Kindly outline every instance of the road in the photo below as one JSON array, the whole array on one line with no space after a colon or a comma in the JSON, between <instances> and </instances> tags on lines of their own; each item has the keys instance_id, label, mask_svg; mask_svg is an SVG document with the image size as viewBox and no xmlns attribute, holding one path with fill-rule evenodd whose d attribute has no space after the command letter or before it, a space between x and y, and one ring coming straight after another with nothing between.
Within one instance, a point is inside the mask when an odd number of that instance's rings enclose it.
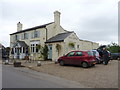
<instances>
[{"instance_id":1,"label":"road","mask_svg":"<svg viewBox=\"0 0 120 90\"><path fill-rule=\"evenodd\" d=\"M50 75L35 71L29 69L24 67L15 68L15 67L8 65L2 65L2 88L84 88L86 87L76 82L68 80L54 76Z\"/></svg>"}]
</instances>

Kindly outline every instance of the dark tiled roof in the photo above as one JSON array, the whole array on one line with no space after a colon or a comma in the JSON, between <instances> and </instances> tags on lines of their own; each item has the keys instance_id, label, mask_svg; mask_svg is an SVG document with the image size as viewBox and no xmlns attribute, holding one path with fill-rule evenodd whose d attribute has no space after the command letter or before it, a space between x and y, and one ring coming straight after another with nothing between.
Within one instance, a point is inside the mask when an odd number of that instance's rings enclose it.
<instances>
[{"instance_id":1,"label":"dark tiled roof","mask_svg":"<svg viewBox=\"0 0 120 90\"><path fill-rule=\"evenodd\" d=\"M23 30L10 34L11 35L20 33L33 30L40 28L43 28L50 24L55 23L53 22L49 23L43 25L37 26Z\"/></svg>"},{"instance_id":2,"label":"dark tiled roof","mask_svg":"<svg viewBox=\"0 0 120 90\"><path fill-rule=\"evenodd\" d=\"M17 46L18 44L22 47L28 47L28 45L23 41L17 41L14 45L13 47Z\"/></svg>"},{"instance_id":3,"label":"dark tiled roof","mask_svg":"<svg viewBox=\"0 0 120 90\"><path fill-rule=\"evenodd\" d=\"M60 42L64 41L64 39L68 37L71 33L74 33L72 32L67 32L65 33L61 33L47 40L45 43L51 43L56 42Z\"/></svg>"}]
</instances>

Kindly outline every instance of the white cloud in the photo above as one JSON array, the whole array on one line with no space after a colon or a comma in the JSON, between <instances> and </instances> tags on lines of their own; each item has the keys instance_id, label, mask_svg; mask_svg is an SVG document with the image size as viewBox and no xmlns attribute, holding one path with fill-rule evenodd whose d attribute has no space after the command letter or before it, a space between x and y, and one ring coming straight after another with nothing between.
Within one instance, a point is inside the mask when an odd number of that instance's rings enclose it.
<instances>
[{"instance_id":1,"label":"white cloud","mask_svg":"<svg viewBox=\"0 0 120 90\"><path fill-rule=\"evenodd\" d=\"M118 4L118 0L2 0L2 6L0 3L0 7L2 7L2 10L0 8L0 12L2 11L2 21L3 19L2 26L0 23L0 27L2 27L0 30L0 42L2 42L5 46L9 46L9 34L15 32L16 30L16 25L19 21L23 23L23 27L24 29L27 28L43 24L54 21L53 20L53 13L55 10L59 10L61 13L61 26L66 29L71 31L75 31L79 37L79 38L86 39L92 41L94 41L105 44L113 42L117 42L117 36L118 38L117 31L117 24L118 16L117 12L118 12L117 8ZM0 16L1 18L1 14Z\"/></svg>"}]
</instances>

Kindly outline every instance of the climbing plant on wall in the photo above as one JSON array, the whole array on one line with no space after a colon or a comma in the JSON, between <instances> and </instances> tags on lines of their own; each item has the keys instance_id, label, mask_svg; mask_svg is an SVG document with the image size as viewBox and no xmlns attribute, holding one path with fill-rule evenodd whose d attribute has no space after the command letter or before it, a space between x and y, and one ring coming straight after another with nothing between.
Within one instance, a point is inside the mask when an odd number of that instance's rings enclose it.
<instances>
[{"instance_id":1,"label":"climbing plant on wall","mask_svg":"<svg viewBox=\"0 0 120 90\"><path fill-rule=\"evenodd\" d=\"M69 43L69 47L70 47L74 48L75 44L71 42Z\"/></svg>"},{"instance_id":2,"label":"climbing plant on wall","mask_svg":"<svg viewBox=\"0 0 120 90\"><path fill-rule=\"evenodd\" d=\"M56 48L58 52L58 56L59 54L61 49L61 45L60 44L56 44Z\"/></svg>"}]
</instances>

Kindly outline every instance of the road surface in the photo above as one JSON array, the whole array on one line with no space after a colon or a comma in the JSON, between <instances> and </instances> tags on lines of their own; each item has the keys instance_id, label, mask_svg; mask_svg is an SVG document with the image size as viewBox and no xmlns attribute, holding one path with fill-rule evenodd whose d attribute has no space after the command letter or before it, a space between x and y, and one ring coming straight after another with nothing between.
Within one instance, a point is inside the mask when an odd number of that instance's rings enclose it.
<instances>
[{"instance_id":1,"label":"road surface","mask_svg":"<svg viewBox=\"0 0 120 90\"><path fill-rule=\"evenodd\" d=\"M54 76L50 75L35 71L29 69L24 67L15 68L15 67L8 65L3 65L2 68L2 88L84 88L86 87L76 82L68 80Z\"/></svg>"}]
</instances>

